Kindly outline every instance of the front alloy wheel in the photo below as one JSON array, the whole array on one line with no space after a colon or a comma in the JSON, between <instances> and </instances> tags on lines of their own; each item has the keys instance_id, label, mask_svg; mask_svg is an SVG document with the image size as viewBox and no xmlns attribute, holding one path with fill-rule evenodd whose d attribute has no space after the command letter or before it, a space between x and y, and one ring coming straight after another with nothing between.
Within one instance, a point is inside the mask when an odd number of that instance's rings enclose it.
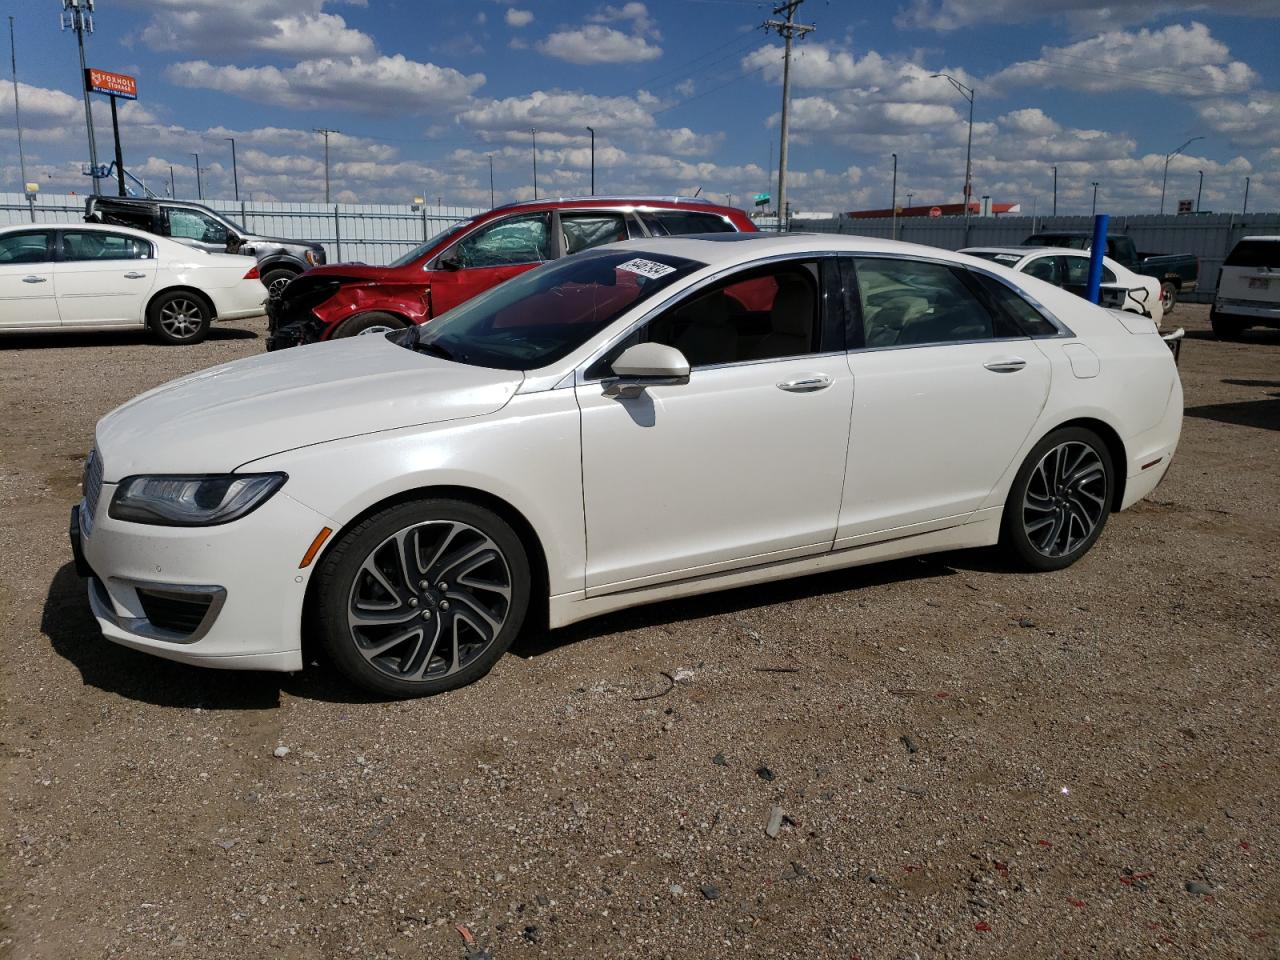
<instances>
[{"instance_id":1,"label":"front alloy wheel","mask_svg":"<svg viewBox=\"0 0 1280 960\"><path fill-rule=\"evenodd\" d=\"M501 518L472 504L458 501L423 501L394 507L363 522L337 545L320 569L320 624L333 660L352 680L379 694L405 697L436 693L469 683L486 673L508 647L521 627L529 596L528 563L519 539Z\"/></svg>"},{"instance_id":2,"label":"front alloy wheel","mask_svg":"<svg viewBox=\"0 0 1280 960\"><path fill-rule=\"evenodd\" d=\"M1047 436L1031 451L1015 478L1003 515L1001 543L1019 564L1041 571L1066 568L1084 555L1100 535L1111 508L1114 486L1112 461L1106 446L1096 434L1084 428L1065 428Z\"/></svg>"}]
</instances>

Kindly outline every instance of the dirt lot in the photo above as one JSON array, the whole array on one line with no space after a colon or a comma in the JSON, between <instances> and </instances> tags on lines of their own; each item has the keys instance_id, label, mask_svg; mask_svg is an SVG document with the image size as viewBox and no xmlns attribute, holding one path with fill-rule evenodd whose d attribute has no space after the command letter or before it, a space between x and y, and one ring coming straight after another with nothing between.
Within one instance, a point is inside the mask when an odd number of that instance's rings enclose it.
<instances>
[{"instance_id":1,"label":"dirt lot","mask_svg":"<svg viewBox=\"0 0 1280 960\"><path fill-rule=\"evenodd\" d=\"M526 640L481 683L444 697L409 703L368 702L318 666L298 676L204 672L137 655L101 640L69 560L65 528L95 419L124 399L179 374L263 349L261 323L226 326L199 348L166 348L129 335L0 342L0 610L5 862L0 897L0 956L28 958L464 957L461 923L494 958L699 957L1280 957L1280 759L1277 755L1277 632L1280 621L1280 334L1253 334L1247 343L1219 344L1208 337L1205 307L1182 305L1172 318L1192 331L1182 355L1188 418L1170 476L1149 501L1112 519L1098 547L1072 570L1050 575L1011 574L983 552L891 564L655 606ZM764 830L775 805L786 815L776 839Z\"/></svg>"}]
</instances>

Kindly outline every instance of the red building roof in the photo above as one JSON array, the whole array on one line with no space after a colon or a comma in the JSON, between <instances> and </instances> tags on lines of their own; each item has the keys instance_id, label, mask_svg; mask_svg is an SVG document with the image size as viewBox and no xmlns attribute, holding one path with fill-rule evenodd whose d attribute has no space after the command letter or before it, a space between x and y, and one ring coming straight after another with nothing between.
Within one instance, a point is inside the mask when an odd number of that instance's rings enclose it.
<instances>
[{"instance_id":1,"label":"red building roof","mask_svg":"<svg viewBox=\"0 0 1280 960\"><path fill-rule=\"evenodd\" d=\"M964 203L951 203L932 205L915 205L908 207L899 207L897 216L902 217L928 217L936 206L942 216L959 216L964 214ZM847 212L845 216L856 219L891 218L894 211L890 208ZM996 215L1021 212L1020 203L991 202L991 212ZM981 203L972 201L969 205L970 215L979 215L981 211Z\"/></svg>"}]
</instances>

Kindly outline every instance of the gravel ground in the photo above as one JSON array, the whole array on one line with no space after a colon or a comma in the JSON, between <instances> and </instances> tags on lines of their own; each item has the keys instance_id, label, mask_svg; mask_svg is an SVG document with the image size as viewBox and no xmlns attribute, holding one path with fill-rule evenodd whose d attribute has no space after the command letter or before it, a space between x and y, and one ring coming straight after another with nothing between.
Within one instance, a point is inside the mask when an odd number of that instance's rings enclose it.
<instances>
[{"instance_id":1,"label":"gravel ground","mask_svg":"<svg viewBox=\"0 0 1280 960\"><path fill-rule=\"evenodd\" d=\"M1183 304L1171 318L1191 331L1181 360L1189 415L1171 473L1150 500L1114 518L1088 558L1058 575L1012 574L984 551L883 565L653 606L525 640L478 685L409 704L369 702L319 666L296 676L205 672L132 653L101 640L70 562L64 529L95 419L124 399L181 373L264 349L261 322L225 325L198 348L161 348L138 335L8 339L0 343L0 565L0 609L5 868L0 883L0 956L28 958L482 957L828 958L997 957L1280 957L1280 765L1275 738L1280 499L1280 334L1254 333L1245 344L1220 344L1207 336L1207 308Z\"/></svg>"}]
</instances>

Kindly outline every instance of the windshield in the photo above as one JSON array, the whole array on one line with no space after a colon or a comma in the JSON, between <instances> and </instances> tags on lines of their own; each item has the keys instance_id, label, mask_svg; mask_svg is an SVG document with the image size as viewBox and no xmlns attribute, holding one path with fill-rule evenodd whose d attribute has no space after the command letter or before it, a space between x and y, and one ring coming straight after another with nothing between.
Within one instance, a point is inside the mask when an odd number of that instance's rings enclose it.
<instances>
[{"instance_id":1,"label":"windshield","mask_svg":"<svg viewBox=\"0 0 1280 960\"><path fill-rule=\"evenodd\" d=\"M453 223L424 242L390 263L388 266L393 268L405 266L421 258L443 240L470 224L473 220L466 220Z\"/></svg>"},{"instance_id":2,"label":"windshield","mask_svg":"<svg viewBox=\"0 0 1280 960\"><path fill-rule=\"evenodd\" d=\"M475 297L439 317L396 338L403 346L466 364L510 370L537 369L562 359L632 308L706 264L687 259L653 252L600 250L576 255L526 272Z\"/></svg>"}]
</instances>

